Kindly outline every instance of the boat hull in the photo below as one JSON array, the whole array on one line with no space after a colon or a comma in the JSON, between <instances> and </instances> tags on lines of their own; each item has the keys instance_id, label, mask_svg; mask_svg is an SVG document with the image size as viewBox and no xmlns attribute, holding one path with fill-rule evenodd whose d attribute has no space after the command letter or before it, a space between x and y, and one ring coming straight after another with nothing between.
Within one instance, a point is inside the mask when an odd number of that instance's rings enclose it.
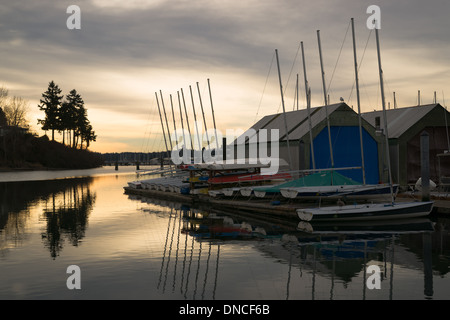
<instances>
[{"instance_id":1,"label":"boat hull","mask_svg":"<svg viewBox=\"0 0 450 320\"><path fill-rule=\"evenodd\" d=\"M341 198L343 199L360 200L367 200L391 197L391 193L390 186L386 185L363 185L359 186L351 185L343 185L341 186L324 186L310 187L288 188L284 188L280 189L282 196L289 199L310 200L314 200L318 198L333 200ZM393 190L394 194L396 194L398 189L398 185L394 185Z\"/></svg>"},{"instance_id":2,"label":"boat hull","mask_svg":"<svg viewBox=\"0 0 450 320\"><path fill-rule=\"evenodd\" d=\"M128 186L131 188L138 189L142 189L142 184L138 181L134 181L132 182L128 182Z\"/></svg>"},{"instance_id":3,"label":"boat hull","mask_svg":"<svg viewBox=\"0 0 450 320\"><path fill-rule=\"evenodd\" d=\"M247 172L246 173L232 174L224 175L215 177L208 180L209 184L215 184L238 183L242 183L247 182L249 183L265 181L276 181L278 180L283 181L287 180L292 179L291 175L287 173L278 173L273 175L251 174Z\"/></svg>"},{"instance_id":4,"label":"boat hull","mask_svg":"<svg viewBox=\"0 0 450 320\"><path fill-rule=\"evenodd\" d=\"M280 191L283 197L291 199L303 199L305 200L316 199L319 197L325 197L330 198L339 196L341 197L349 192L355 188L352 186L310 186L308 187L285 188L281 188Z\"/></svg>"},{"instance_id":5,"label":"boat hull","mask_svg":"<svg viewBox=\"0 0 450 320\"><path fill-rule=\"evenodd\" d=\"M266 191L262 191L254 190L254 193L257 198L264 198L267 194L267 192Z\"/></svg>"},{"instance_id":6,"label":"boat hull","mask_svg":"<svg viewBox=\"0 0 450 320\"><path fill-rule=\"evenodd\" d=\"M409 202L406 203L383 204L385 203L372 204L339 206L305 209L297 209L297 214L301 221L343 221L366 220L394 219L419 217L429 215L433 207L433 202Z\"/></svg>"},{"instance_id":7,"label":"boat hull","mask_svg":"<svg viewBox=\"0 0 450 320\"><path fill-rule=\"evenodd\" d=\"M226 188L222 189L223 194L227 197L229 197L233 196L240 191L240 188Z\"/></svg>"},{"instance_id":8,"label":"boat hull","mask_svg":"<svg viewBox=\"0 0 450 320\"><path fill-rule=\"evenodd\" d=\"M240 191L241 195L245 197L250 197L253 193L253 189L251 188L241 188Z\"/></svg>"}]
</instances>

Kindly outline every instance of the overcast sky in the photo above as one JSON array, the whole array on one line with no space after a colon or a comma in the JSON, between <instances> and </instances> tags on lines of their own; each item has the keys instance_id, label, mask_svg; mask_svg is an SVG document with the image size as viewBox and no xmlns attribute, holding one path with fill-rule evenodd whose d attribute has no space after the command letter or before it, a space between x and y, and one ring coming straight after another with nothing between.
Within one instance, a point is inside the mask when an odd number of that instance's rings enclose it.
<instances>
[{"instance_id":1,"label":"overcast sky","mask_svg":"<svg viewBox=\"0 0 450 320\"><path fill-rule=\"evenodd\" d=\"M37 119L44 116L37 106L50 81L55 81L66 95L72 89L76 89L84 99L88 115L99 139L91 145L93 150L103 152L137 151L142 152L162 150L164 146L155 95L161 89L171 125L170 95L172 95L179 127L177 91L184 90L190 121L193 117L189 89L192 85L198 119L201 113L196 84L200 87L208 127L213 127L210 99L207 83L209 78L217 128L223 131L234 128L245 130L261 117L281 111L281 99L275 55L278 49L286 110L293 110L296 78L299 73L300 97L299 108L305 108L306 103L300 42L304 43L307 74L312 93L312 106L324 105L316 30L320 30L325 76L331 104L342 98L356 110L356 100L350 19L355 18L357 51L360 68L361 103L363 112L381 108L375 34L365 25L370 15L366 11L371 4L381 8L381 56L385 80L386 101L392 103L395 90L398 107L417 105L418 90L421 90L422 104L431 103L436 90L438 102L443 103L445 95L450 102L450 7L449 0L396 0L370 1L340 0L333 1L275 0L189 0L130 0L50 1L2 0L0 7L0 85L9 89L10 94L29 100L31 126L40 134ZM71 4L81 8L81 30L69 30L65 24L70 15L66 11Z\"/></svg>"}]
</instances>

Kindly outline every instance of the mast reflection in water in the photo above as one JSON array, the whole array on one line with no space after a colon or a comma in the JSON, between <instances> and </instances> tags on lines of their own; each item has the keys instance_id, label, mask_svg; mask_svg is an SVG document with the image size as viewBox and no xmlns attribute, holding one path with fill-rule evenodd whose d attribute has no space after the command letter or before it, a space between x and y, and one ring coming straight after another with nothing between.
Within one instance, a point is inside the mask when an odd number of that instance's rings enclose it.
<instances>
[{"instance_id":1,"label":"mast reflection in water","mask_svg":"<svg viewBox=\"0 0 450 320\"><path fill-rule=\"evenodd\" d=\"M435 225L428 219L401 220L382 223L317 224L284 222L276 224L242 214L224 213L210 208L201 210L166 201L133 197L142 201L170 208L157 289L167 298L181 298L177 291L186 299L216 299L219 284L228 287L233 282L245 292L250 282L257 282L250 285L265 291L263 296L273 299L268 289L273 289L285 299L354 299L355 290L360 292L357 299L394 299L397 290L400 299L409 294L402 287L395 288L397 272L401 281L409 271L416 278L421 272L423 281L420 285L425 298L433 298L432 236ZM367 282L370 275L366 271L369 265L378 266L381 271L380 278L382 290L367 289ZM272 272L281 269L261 266L261 259L286 267L282 273ZM231 270L235 270L234 280L226 279ZM251 276L247 280L236 274ZM243 261L254 265L242 266ZM259 253L252 259L255 250ZM224 251L227 257L221 259ZM272 288L266 287L271 282ZM249 257L242 258L242 254Z\"/></svg>"}]
</instances>

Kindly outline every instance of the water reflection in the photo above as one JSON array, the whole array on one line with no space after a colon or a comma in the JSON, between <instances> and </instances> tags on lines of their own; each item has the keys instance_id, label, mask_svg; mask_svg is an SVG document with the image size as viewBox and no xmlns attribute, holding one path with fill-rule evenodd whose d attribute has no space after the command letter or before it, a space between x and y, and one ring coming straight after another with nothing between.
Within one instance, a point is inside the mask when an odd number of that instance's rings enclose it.
<instances>
[{"instance_id":1,"label":"water reflection","mask_svg":"<svg viewBox=\"0 0 450 320\"><path fill-rule=\"evenodd\" d=\"M264 291L264 277L284 280L283 299L309 298L314 299L334 299L351 298L364 299L391 299L409 297L412 293L404 288L405 271L412 281L422 278L421 289L414 293L413 298L434 298L433 274L447 275L450 258L450 251L446 246L449 240L448 220L414 219L384 223L312 224L287 221L272 221L242 213L223 212L212 208L193 208L177 203L137 197L132 198L137 200L168 208L167 228L157 290L167 298L202 299L215 299L231 285L221 273L230 266L229 257L221 260L221 253L238 245L239 250L248 245L257 250L262 258L258 258L250 268L260 269L259 264L269 262L284 266L285 274L281 275L267 271L255 276L259 281L255 286ZM370 290L366 285L370 275L366 270L371 264L379 267L382 290ZM231 266L238 273L246 273L240 261ZM238 250L232 254L240 255Z\"/></svg>"},{"instance_id":2,"label":"water reflection","mask_svg":"<svg viewBox=\"0 0 450 320\"><path fill-rule=\"evenodd\" d=\"M207 286L209 273L212 271L215 280L212 291L213 298L215 296L220 253L220 244L213 245L211 241L204 242L193 236L186 229L186 223L190 223L185 218L184 213L189 212L187 207L181 207L178 209L171 208L169 217L162 260L161 264L157 289L164 294L168 289L173 293L177 290L186 299L196 299L198 294L204 300Z\"/></svg>"},{"instance_id":3,"label":"water reflection","mask_svg":"<svg viewBox=\"0 0 450 320\"><path fill-rule=\"evenodd\" d=\"M431 253L431 247L426 245L426 241L416 246L405 247L403 235L413 235L417 239L429 239L433 230L433 223L427 219L417 219L410 221L399 221L375 225L371 224L329 225L317 225L308 227L309 233L317 237L306 239L302 236L300 246L304 248L307 258L302 261L309 261L309 266L315 274L323 274L329 278L333 287L336 279L341 280L346 287L360 275L362 275L361 288L362 299L365 299L368 291L367 284L368 277L367 270L368 265L375 265L379 267L381 283L388 287L388 298L393 299L394 267L403 265L406 268L423 269L425 273L425 286L432 284L431 270L425 267L430 263L431 259L424 259L424 268L420 264L419 255L414 251L422 245L423 253ZM330 292L330 299L334 298L332 288ZM301 230L305 225L299 224ZM314 289L311 297L314 299ZM402 263L408 261L406 265Z\"/></svg>"},{"instance_id":4,"label":"water reflection","mask_svg":"<svg viewBox=\"0 0 450 320\"><path fill-rule=\"evenodd\" d=\"M23 240L28 237L27 228L31 215L31 210L39 210L39 220L45 222L45 228L41 234L43 245L48 248L51 258L56 258L64 247L65 239L71 245L76 246L82 241L87 225L89 214L92 210L96 196L90 189L93 178L87 177L76 179L66 179L42 181L10 182L0 183L0 232L2 236L2 249L12 246L19 246Z\"/></svg>"}]
</instances>

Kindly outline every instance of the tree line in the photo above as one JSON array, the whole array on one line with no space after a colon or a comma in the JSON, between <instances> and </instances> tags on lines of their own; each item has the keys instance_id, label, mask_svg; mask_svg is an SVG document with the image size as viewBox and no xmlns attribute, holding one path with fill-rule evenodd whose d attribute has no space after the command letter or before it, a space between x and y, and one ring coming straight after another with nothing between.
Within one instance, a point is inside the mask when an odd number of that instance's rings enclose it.
<instances>
[{"instance_id":1,"label":"tree line","mask_svg":"<svg viewBox=\"0 0 450 320\"><path fill-rule=\"evenodd\" d=\"M97 139L87 116L87 111L80 95L73 89L65 98L56 84L52 80L47 91L43 95L38 105L45 113L45 119L37 121L42 125L43 129L52 131L52 142L46 133L42 138L30 131L29 112L29 101L20 97L11 96L6 88L0 87L0 170L19 169L25 169L40 170L44 168L63 169L82 169L99 167L103 165L103 160L101 154L87 150L89 143ZM63 143L55 140L54 131L63 133Z\"/></svg>"},{"instance_id":2,"label":"tree line","mask_svg":"<svg viewBox=\"0 0 450 320\"><path fill-rule=\"evenodd\" d=\"M92 141L96 141L97 137L87 116L87 110L84 105L84 102L80 94L74 89L69 92L65 97L61 94L62 92L58 85L51 81L48 86L47 91L43 93L38 106L41 111L45 112L45 119L38 119L38 124L42 125L42 130L47 131L51 130L52 136L51 140L54 141L56 131L62 134L63 138L63 144L68 145L74 148L78 147L83 148L84 141L86 150Z\"/></svg>"}]
</instances>

